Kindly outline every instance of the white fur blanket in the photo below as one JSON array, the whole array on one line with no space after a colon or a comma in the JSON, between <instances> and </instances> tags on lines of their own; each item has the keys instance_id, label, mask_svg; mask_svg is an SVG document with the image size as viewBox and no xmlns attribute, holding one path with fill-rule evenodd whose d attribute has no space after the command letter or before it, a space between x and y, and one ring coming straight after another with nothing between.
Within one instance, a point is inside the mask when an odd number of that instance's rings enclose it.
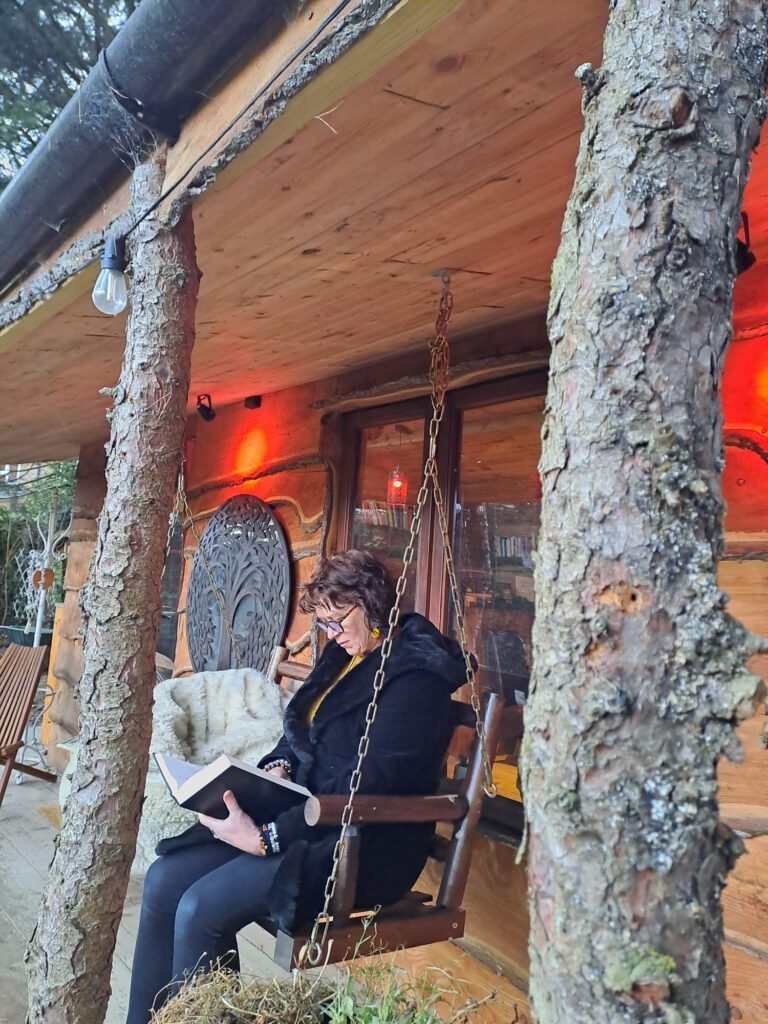
<instances>
[{"instance_id":1,"label":"white fur blanket","mask_svg":"<svg viewBox=\"0 0 768 1024\"><path fill-rule=\"evenodd\" d=\"M160 682L155 690L151 752L165 752L201 765L210 763L223 752L254 764L272 748L281 735L283 711L287 698L278 686L253 669L238 669L219 672L207 672ZM194 822L196 815L179 807L171 797L153 759L151 759L137 844L137 851L131 872L142 875L155 857L154 850L160 838L177 834Z\"/></svg>"}]
</instances>

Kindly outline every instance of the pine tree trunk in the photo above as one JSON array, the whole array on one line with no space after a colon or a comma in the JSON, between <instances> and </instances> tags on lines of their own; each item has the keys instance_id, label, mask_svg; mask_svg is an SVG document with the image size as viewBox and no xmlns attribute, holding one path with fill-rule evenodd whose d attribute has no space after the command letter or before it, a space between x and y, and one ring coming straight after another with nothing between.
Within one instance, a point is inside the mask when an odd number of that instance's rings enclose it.
<instances>
[{"instance_id":1,"label":"pine tree trunk","mask_svg":"<svg viewBox=\"0 0 768 1024\"><path fill-rule=\"evenodd\" d=\"M106 472L107 488L84 605L86 627L84 670L78 693L80 753L64 824L49 873L28 958L30 1023L101 1024L107 1007L113 951L134 852L147 766L155 669L155 647L160 611L160 581L184 433L198 283L191 210L173 231L151 217L132 236L132 299L121 378L112 395L114 401ZM158 160L136 170L134 191L142 206L162 185L162 163Z\"/></svg>"},{"instance_id":2,"label":"pine tree trunk","mask_svg":"<svg viewBox=\"0 0 768 1024\"><path fill-rule=\"evenodd\" d=\"M766 57L765 5L747 0L613 0L601 70L581 67L585 122L575 180L553 273L549 318L553 354L542 450L542 520L536 567L535 678L527 710L523 779L529 831L531 1002L538 1024L720 1024L730 1019L724 992L720 890L740 842L717 823L716 764L721 755L738 756L733 724L752 710L758 682L743 667L758 642L728 615L715 579L722 521L719 383L730 330L735 236L749 159L763 115Z\"/></svg>"}]
</instances>

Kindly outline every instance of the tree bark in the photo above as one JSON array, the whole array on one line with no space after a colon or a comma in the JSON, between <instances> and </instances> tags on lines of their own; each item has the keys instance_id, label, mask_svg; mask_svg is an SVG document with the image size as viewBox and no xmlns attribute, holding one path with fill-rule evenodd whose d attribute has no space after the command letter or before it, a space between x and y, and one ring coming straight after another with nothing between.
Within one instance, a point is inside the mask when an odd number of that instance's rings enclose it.
<instances>
[{"instance_id":1,"label":"tree bark","mask_svg":"<svg viewBox=\"0 0 768 1024\"><path fill-rule=\"evenodd\" d=\"M724 989L720 892L740 843L717 819L716 764L721 755L739 756L733 724L752 710L759 682L743 666L759 643L729 616L714 577L722 541L720 376L730 331L735 236L749 159L763 116L766 58L766 5L750 0L613 0L601 69L579 68L585 120L576 174L553 274L549 319L552 361L541 457L542 517L535 576L534 682L526 713L523 778L529 832L530 998L539 1024L719 1024L730 1019Z\"/></svg>"},{"instance_id":2,"label":"tree bark","mask_svg":"<svg viewBox=\"0 0 768 1024\"><path fill-rule=\"evenodd\" d=\"M107 489L84 601L85 633L84 673L79 688L81 746L64 824L55 851L28 957L30 1023L101 1024L107 1007L113 951L134 852L147 767L155 670L155 644L160 612L160 581L184 433L198 283L191 210L187 209L176 229L169 229L154 216L138 227L132 242L132 289L124 359L119 383L110 393L114 402L106 472ZM135 170L134 200L137 207L159 192L164 174L161 159Z\"/></svg>"}]
</instances>

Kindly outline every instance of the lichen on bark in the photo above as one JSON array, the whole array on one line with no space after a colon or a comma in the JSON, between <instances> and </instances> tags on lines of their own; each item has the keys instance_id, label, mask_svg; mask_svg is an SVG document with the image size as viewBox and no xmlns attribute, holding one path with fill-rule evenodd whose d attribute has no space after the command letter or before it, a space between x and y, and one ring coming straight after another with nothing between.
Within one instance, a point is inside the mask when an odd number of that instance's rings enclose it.
<instances>
[{"instance_id":1,"label":"lichen on bark","mask_svg":"<svg viewBox=\"0 0 768 1024\"><path fill-rule=\"evenodd\" d=\"M112 955L134 852L148 757L161 579L169 515L173 504L185 423L198 282L191 211L187 211L173 231L156 218L145 220L131 240L132 286L124 359L118 386L114 389L106 473L107 487L84 603L85 642L83 675L79 688L79 754L65 816L39 909L38 924L28 952L29 1024L100 1024L106 1011ZM134 202L141 207L149 194L159 195L165 163L159 156L135 171Z\"/></svg>"},{"instance_id":2,"label":"lichen on bark","mask_svg":"<svg viewBox=\"0 0 768 1024\"><path fill-rule=\"evenodd\" d=\"M753 709L759 683L743 666L760 643L730 617L715 577L722 540L720 374L730 332L735 235L749 159L762 120L766 70L766 5L738 0L692 4L686 0L616 0L610 8L602 68L579 67L585 121L572 194L553 271L549 323L552 357L542 445L542 518L535 572L534 676L526 716L522 777L529 831L531 1004L539 1024L687 1024L720 1024L730 1019L724 992L720 890L740 846L738 839L718 823L716 765L720 756L739 756L733 725Z\"/></svg>"}]
</instances>

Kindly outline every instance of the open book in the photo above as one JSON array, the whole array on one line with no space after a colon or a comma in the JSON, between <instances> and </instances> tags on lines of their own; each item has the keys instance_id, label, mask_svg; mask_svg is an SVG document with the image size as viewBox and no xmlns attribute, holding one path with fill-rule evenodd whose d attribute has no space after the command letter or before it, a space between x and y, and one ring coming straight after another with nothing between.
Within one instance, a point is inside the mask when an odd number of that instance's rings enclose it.
<instances>
[{"instance_id":1,"label":"open book","mask_svg":"<svg viewBox=\"0 0 768 1024\"><path fill-rule=\"evenodd\" d=\"M223 801L223 795L226 790L231 790L243 810L257 822L271 820L287 809L306 800L311 794L307 789L292 782L224 754L206 766L198 766L163 753L155 753L154 758L171 794L181 807L219 818L226 818L228 813Z\"/></svg>"}]
</instances>

